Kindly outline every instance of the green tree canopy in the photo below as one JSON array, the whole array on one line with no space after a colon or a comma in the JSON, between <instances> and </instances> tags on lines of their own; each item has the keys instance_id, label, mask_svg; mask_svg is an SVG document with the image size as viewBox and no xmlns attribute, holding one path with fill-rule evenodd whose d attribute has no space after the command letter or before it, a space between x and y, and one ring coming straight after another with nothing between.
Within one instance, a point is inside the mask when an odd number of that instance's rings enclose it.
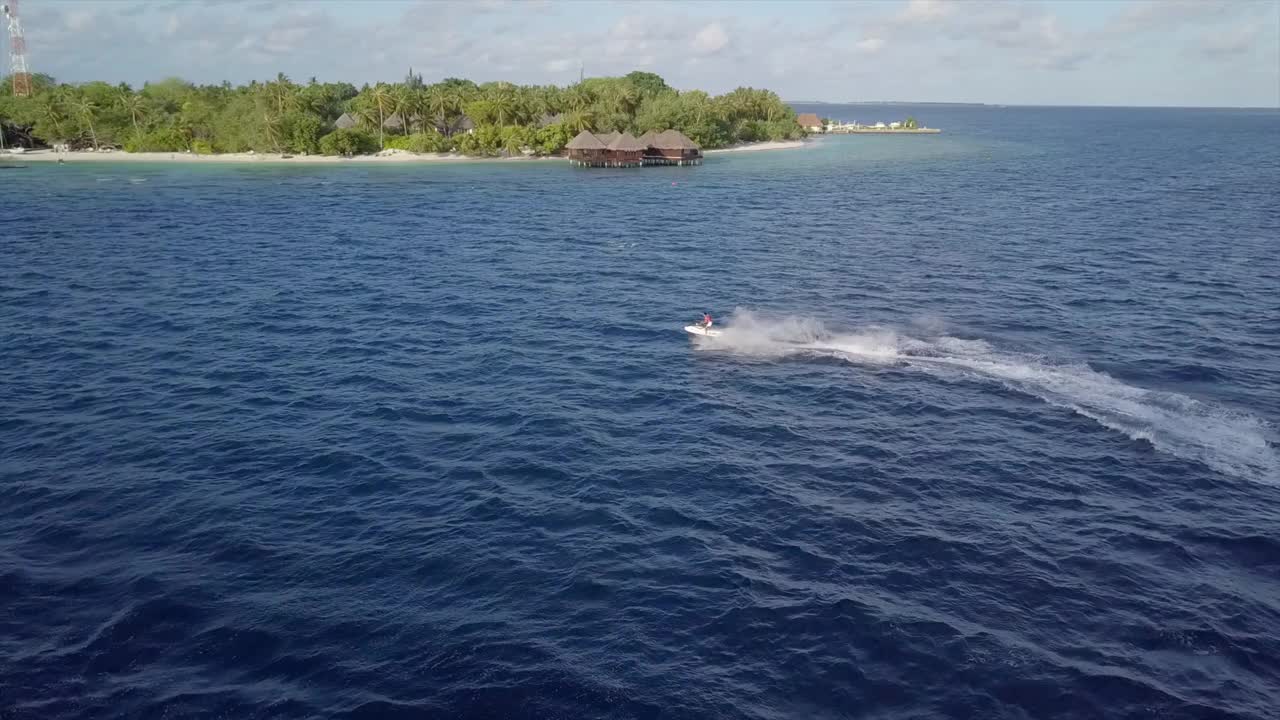
<instances>
[{"instance_id":1,"label":"green tree canopy","mask_svg":"<svg viewBox=\"0 0 1280 720\"><path fill-rule=\"evenodd\" d=\"M174 77L136 87L103 83L61 84L47 76L34 76L32 97L13 98L8 82L0 83L0 119L7 136L34 145L68 142L76 147L122 147L130 150L226 152L365 152L370 148L365 138L375 138L375 147L427 148L485 154L558 151L580 130L645 132L677 128L707 149L742 141L800 137L794 111L770 91L743 87L717 97L698 90L676 91L654 72L636 71L621 77L593 77L567 87L518 85L500 81L481 83L451 77L429 84L411 70L401 83L378 83L358 89L349 83L295 82L284 74L238 86L227 83L199 86ZM345 114L356 119L364 134L336 133L335 122Z\"/></svg>"},{"instance_id":2,"label":"green tree canopy","mask_svg":"<svg viewBox=\"0 0 1280 720\"><path fill-rule=\"evenodd\" d=\"M649 96L654 96L659 95L670 90L664 79L656 74L650 72L634 71L623 77L641 92Z\"/></svg>"}]
</instances>

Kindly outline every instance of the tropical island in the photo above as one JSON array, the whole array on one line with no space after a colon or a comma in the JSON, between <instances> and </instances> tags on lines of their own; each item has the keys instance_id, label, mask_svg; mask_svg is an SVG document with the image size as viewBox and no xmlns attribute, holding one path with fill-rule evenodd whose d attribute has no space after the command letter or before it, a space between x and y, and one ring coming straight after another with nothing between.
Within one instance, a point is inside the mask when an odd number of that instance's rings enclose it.
<instances>
[{"instance_id":1,"label":"tropical island","mask_svg":"<svg viewBox=\"0 0 1280 720\"><path fill-rule=\"evenodd\" d=\"M180 153L201 156L253 153L290 157L322 155L347 157L394 153L427 153L477 157L559 157L581 132L643 135L674 130L706 150L750 143L797 141L806 135L793 110L771 91L743 87L716 97L700 90L678 91L653 72L633 72L621 77L587 78L571 86L525 86L504 82L477 83L452 77L429 85L411 70L401 83L376 83L359 88L349 83L295 82L281 73L272 81L198 86L174 77L137 88L97 81L77 84L58 83L48 76L33 75L31 96L15 97L7 80L0 86L0 136L6 147L126 153Z\"/></svg>"}]
</instances>

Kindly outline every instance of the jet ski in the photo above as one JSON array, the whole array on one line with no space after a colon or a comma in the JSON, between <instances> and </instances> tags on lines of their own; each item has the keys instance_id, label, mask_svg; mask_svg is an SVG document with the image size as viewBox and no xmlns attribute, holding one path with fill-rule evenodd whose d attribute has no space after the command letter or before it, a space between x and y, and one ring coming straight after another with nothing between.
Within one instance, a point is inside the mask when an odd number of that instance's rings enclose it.
<instances>
[{"instance_id":1,"label":"jet ski","mask_svg":"<svg viewBox=\"0 0 1280 720\"><path fill-rule=\"evenodd\" d=\"M721 335L722 331L714 328L707 328L699 324L684 326L684 330L691 336L711 337L717 337Z\"/></svg>"}]
</instances>

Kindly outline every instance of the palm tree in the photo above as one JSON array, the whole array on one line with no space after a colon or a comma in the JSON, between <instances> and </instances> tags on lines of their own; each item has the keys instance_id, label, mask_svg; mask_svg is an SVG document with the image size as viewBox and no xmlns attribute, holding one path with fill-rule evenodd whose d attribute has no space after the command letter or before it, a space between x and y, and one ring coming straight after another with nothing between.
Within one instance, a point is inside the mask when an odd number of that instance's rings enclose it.
<instances>
[{"instance_id":1,"label":"palm tree","mask_svg":"<svg viewBox=\"0 0 1280 720\"><path fill-rule=\"evenodd\" d=\"M565 94L565 105L572 111L583 111L590 107L595 101L594 94L587 88L581 84L570 87Z\"/></svg>"},{"instance_id":2,"label":"palm tree","mask_svg":"<svg viewBox=\"0 0 1280 720\"><path fill-rule=\"evenodd\" d=\"M520 113L520 106L514 86L509 83L503 82L497 84L485 99L490 101L496 123L502 126L511 125Z\"/></svg>"},{"instance_id":3,"label":"palm tree","mask_svg":"<svg viewBox=\"0 0 1280 720\"><path fill-rule=\"evenodd\" d=\"M83 121L87 124L91 135L91 139L95 152L99 149L93 118L98 106L86 96L81 95L72 100L72 108L80 118Z\"/></svg>"},{"instance_id":4,"label":"palm tree","mask_svg":"<svg viewBox=\"0 0 1280 720\"><path fill-rule=\"evenodd\" d=\"M522 153L523 143L519 133L508 133L503 139L503 149L511 156L516 156Z\"/></svg>"},{"instance_id":5,"label":"palm tree","mask_svg":"<svg viewBox=\"0 0 1280 720\"><path fill-rule=\"evenodd\" d=\"M493 112L498 125L506 126L512 124L514 119L519 111L514 97L506 95L496 97L492 102Z\"/></svg>"},{"instance_id":6,"label":"palm tree","mask_svg":"<svg viewBox=\"0 0 1280 720\"><path fill-rule=\"evenodd\" d=\"M67 119L61 99L56 92L47 92L39 96L38 113L52 127L56 139L64 139L62 125Z\"/></svg>"},{"instance_id":7,"label":"palm tree","mask_svg":"<svg viewBox=\"0 0 1280 720\"><path fill-rule=\"evenodd\" d=\"M451 114L457 111L458 98L456 94L441 85L433 85L425 91L423 96L424 108L429 115L436 120L436 124L446 135L450 125L448 121Z\"/></svg>"},{"instance_id":8,"label":"palm tree","mask_svg":"<svg viewBox=\"0 0 1280 720\"><path fill-rule=\"evenodd\" d=\"M562 103L559 89L554 86L539 86L531 89L528 102L531 110L540 115L555 115L562 111Z\"/></svg>"},{"instance_id":9,"label":"palm tree","mask_svg":"<svg viewBox=\"0 0 1280 720\"><path fill-rule=\"evenodd\" d=\"M703 91L695 90L680 94L680 98L684 101L682 104L691 109L694 121L698 123L703 123L706 119L707 114L711 109L711 100L707 93Z\"/></svg>"},{"instance_id":10,"label":"palm tree","mask_svg":"<svg viewBox=\"0 0 1280 720\"><path fill-rule=\"evenodd\" d=\"M593 130L595 123L595 115L589 107L578 110L573 110L565 114L563 121L562 121L568 130L576 134L584 130Z\"/></svg>"},{"instance_id":11,"label":"palm tree","mask_svg":"<svg viewBox=\"0 0 1280 720\"><path fill-rule=\"evenodd\" d=\"M633 117L639 102L640 98L639 94L633 85L629 83L624 83L615 88L611 101L618 112Z\"/></svg>"},{"instance_id":12,"label":"palm tree","mask_svg":"<svg viewBox=\"0 0 1280 720\"><path fill-rule=\"evenodd\" d=\"M373 122L375 112L376 115L380 146L385 148L385 130L384 125L387 113L395 107L395 97L391 88L384 83L377 83L368 93L365 100L368 104L362 114L369 123Z\"/></svg>"},{"instance_id":13,"label":"palm tree","mask_svg":"<svg viewBox=\"0 0 1280 720\"><path fill-rule=\"evenodd\" d=\"M134 93L126 86L120 88L116 101L119 106L129 114L136 134L140 134L140 118L146 113L146 103L144 98Z\"/></svg>"},{"instance_id":14,"label":"palm tree","mask_svg":"<svg viewBox=\"0 0 1280 720\"><path fill-rule=\"evenodd\" d=\"M265 88L275 107L277 117L282 116L289 110L295 109L297 102L296 88L286 75L278 73L276 80L266 84Z\"/></svg>"},{"instance_id":15,"label":"palm tree","mask_svg":"<svg viewBox=\"0 0 1280 720\"><path fill-rule=\"evenodd\" d=\"M399 114L401 122L401 129L407 134L411 134L411 122L412 118L411 107L413 103L412 96L412 90L405 85L393 85L390 89L391 99L391 112L393 116Z\"/></svg>"},{"instance_id":16,"label":"palm tree","mask_svg":"<svg viewBox=\"0 0 1280 720\"><path fill-rule=\"evenodd\" d=\"M451 135L458 120L463 114L463 110L466 100L463 93L458 88L436 85L429 92L426 100L429 111L436 120L442 133L447 136Z\"/></svg>"},{"instance_id":17,"label":"palm tree","mask_svg":"<svg viewBox=\"0 0 1280 720\"><path fill-rule=\"evenodd\" d=\"M397 110L405 120L407 132L412 132L412 122L417 121L419 133L424 130L425 120L428 114L427 91L421 87L414 88L404 87L401 92L397 105Z\"/></svg>"},{"instance_id":18,"label":"palm tree","mask_svg":"<svg viewBox=\"0 0 1280 720\"><path fill-rule=\"evenodd\" d=\"M418 129L420 133L425 132L427 127L427 119L430 114L428 91L426 87L424 86L414 90L413 110L418 122Z\"/></svg>"}]
</instances>

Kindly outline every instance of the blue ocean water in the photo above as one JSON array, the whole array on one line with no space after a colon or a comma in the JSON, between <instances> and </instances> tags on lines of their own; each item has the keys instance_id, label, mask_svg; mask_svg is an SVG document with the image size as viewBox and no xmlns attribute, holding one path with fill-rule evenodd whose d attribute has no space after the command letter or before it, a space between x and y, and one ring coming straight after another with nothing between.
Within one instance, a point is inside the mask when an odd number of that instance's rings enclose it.
<instances>
[{"instance_id":1,"label":"blue ocean water","mask_svg":"<svg viewBox=\"0 0 1280 720\"><path fill-rule=\"evenodd\" d=\"M946 131L937 137L827 137L799 150L712 156L703 167L578 171L554 162L390 167L38 165L5 173L0 245L0 718L1276 718L1280 695L1280 113L1251 111L857 106L817 109L836 118L873 122L913 115ZM690 342L679 327L709 310L727 331L713 343Z\"/></svg>"}]
</instances>

